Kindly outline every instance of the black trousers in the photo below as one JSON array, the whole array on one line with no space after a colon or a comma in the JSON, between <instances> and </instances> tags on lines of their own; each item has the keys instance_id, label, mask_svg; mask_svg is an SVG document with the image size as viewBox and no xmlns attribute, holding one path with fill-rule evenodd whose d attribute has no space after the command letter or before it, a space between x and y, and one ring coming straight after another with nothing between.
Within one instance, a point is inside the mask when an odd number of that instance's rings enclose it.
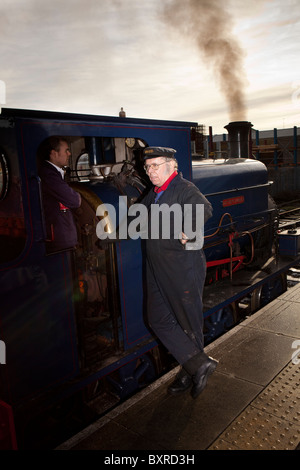
<instances>
[{"instance_id":1,"label":"black trousers","mask_svg":"<svg viewBox=\"0 0 300 470\"><path fill-rule=\"evenodd\" d=\"M202 299L206 270L206 260L202 250L180 252L174 253L170 250L165 253L149 253L147 261L148 315L149 325L160 340L177 361L192 375L201 364L205 356L203 352L204 345L203 336L203 306Z\"/></svg>"}]
</instances>

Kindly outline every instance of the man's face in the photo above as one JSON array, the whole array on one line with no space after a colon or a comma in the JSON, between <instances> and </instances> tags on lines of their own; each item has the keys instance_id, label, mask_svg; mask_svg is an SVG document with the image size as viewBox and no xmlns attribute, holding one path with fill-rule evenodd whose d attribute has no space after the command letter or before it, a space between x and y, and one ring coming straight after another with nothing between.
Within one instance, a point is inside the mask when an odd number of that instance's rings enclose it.
<instances>
[{"instance_id":1,"label":"man's face","mask_svg":"<svg viewBox=\"0 0 300 470\"><path fill-rule=\"evenodd\" d=\"M65 166L68 166L71 153L68 145L66 141L61 141L59 150L58 151L52 150L50 156L50 161L56 165L61 168Z\"/></svg>"},{"instance_id":2,"label":"man's face","mask_svg":"<svg viewBox=\"0 0 300 470\"><path fill-rule=\"evenodd\" d=\"M152 184L160 188L175 170L175 164L174 160L166 161L164 157L157 157L159 158L148 159L145 161L145 165L147 173Z\"/></svg>"}]
</instances>

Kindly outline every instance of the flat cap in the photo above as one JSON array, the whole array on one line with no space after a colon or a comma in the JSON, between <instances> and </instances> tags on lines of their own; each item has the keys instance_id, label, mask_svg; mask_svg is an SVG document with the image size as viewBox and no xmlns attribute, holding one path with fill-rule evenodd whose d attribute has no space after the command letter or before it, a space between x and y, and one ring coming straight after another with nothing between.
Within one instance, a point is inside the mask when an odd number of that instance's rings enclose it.
<instances>
[{"instance_id":1,"label":"flat cap","mask_svg":"<svg viewBox=\"0 0 300 470\"><path fill-rule=\"evenodd\" d=\"M144 160L160 157L165 156L163 157L175 158L175 156L176 150L171 148L163 147L146 147L144 150Z\"/></svg>"}]
</instances>

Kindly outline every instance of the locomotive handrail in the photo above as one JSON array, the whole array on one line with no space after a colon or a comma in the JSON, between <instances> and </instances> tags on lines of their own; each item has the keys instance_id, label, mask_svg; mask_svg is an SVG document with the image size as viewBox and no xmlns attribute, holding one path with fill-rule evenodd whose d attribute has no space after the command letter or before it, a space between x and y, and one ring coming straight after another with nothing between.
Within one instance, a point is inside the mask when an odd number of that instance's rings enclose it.
<instances>
[{"instance_id":1,"label":"locomotive handrail","mask_svg":"<svg viewBox=\"0 0 300 470\"><path fill-rule=\"evenodd\" d=\"M205 197L208 197L217 195L222 194L226 194L232 192L236 192L246 190L255 189L263 187L271 186L272 184L272 182L268 182L263 184L250 186L239 188L235 188L217 192L213 193L204 193Z\"/></svg>"},{"instance_id":2,"label":"locomotive handrail","mask_svg":"<svg viewBox=\"0 0 300 470\"><path fill-rule=\"evenodd\" d=\"M40 221L42 229L42 234L40 238L35 241L44 242L49 241L51 240L47 240L44 209L42 202L41 182L41 178L37 175L31 175L31 180L35 181L37 184L37 188L38 202L37 200L40 216Z\"/></svg>"}]
</instances>

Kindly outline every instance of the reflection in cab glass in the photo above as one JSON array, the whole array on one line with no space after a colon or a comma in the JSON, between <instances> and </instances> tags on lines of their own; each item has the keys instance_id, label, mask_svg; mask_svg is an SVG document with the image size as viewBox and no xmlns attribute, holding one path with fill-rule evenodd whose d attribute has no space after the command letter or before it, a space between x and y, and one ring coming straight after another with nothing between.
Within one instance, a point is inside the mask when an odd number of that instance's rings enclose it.
<instances>
[{"instance_id":1,"label":"reflection in cab glass","mask_svg":"<svg viewBox=\"0 0 300 470\"><path fill-rule=\"evenodd\" d=\"M17 163L17 158L11 158L9 162L4 151L0 148L0 263L5 263L13 260L21 254L25 246L26 240L26 234L22 201L19 169Z\"/></svg>"}]
</instances>

